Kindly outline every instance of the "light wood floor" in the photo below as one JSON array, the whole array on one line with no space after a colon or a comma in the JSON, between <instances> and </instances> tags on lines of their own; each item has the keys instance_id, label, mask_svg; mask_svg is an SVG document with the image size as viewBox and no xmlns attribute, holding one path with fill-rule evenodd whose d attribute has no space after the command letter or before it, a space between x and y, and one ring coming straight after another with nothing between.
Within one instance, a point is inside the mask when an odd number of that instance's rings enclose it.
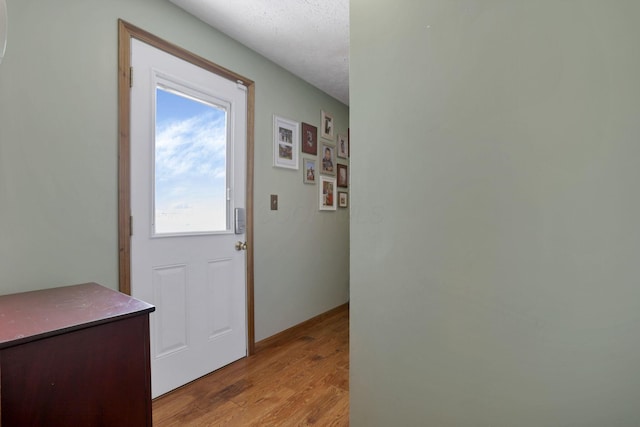
<instances>
[{"instance_id":1,"label":"light wood floor","mask_svg":"<svg viewBox=\"0 0 640 427\"><path fill-rule=\"evenodd\" d=\"M345 305L256 345L256 354L232 364L157 399L153 403L153 426L304 426L308 425L325 426L348 426L349 420L348 372L349 366L349 310Z\"/></svg>"}]
</instances>

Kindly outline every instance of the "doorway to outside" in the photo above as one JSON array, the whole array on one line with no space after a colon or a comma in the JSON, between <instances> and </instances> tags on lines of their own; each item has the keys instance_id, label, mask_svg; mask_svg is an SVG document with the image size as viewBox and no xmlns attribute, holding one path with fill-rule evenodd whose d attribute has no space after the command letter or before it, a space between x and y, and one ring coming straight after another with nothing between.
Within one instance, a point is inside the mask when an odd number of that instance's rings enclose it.
<instances>
[{"instance_id":1,"label":"doorway to outside","mask_svg":"<svg viewBox=\"0 0 640 427\"><path fill-rule=\"evenodd\" d=\"M120 98L119 193L120 290L157 306L151 318L150 330L151 342L152 396L156 397L252 353L254 344L253 313L252 191L253 151L253 82L181 49L120 20L120 43L119 94Z\"/></svg>"}]
</instances>

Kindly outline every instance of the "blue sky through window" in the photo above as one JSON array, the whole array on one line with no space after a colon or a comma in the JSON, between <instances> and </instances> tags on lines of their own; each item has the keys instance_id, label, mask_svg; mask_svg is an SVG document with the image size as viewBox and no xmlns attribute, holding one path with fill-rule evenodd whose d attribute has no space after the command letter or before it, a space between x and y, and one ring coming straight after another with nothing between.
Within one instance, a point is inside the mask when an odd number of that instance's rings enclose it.
<instances>
[{"instance_id":1,"label":"blue sky through window","mask_svg":"<svg viewBox=\"0 0 640 427\"><path fill-rule=\"evenodd\" d=\"M220 231L227 229L226 172L226 113L224 109L200 102L158 87L156 94L155 186L155 233L170 233Z\"/></svg>"}]
</instances>

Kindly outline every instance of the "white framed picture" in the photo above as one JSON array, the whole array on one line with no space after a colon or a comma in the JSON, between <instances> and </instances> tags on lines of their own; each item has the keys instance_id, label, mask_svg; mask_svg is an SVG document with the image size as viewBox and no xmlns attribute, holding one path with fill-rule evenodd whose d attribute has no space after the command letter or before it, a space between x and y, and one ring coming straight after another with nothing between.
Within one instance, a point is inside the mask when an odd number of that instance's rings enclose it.
<instances>
[{"instance_id":1,"label":"white framed picture","mask_svg":"<svg viewBox=\"0 0 640 427\"><path fill-rule=\"evenodd\" d=\"M337 193L336 190L336 178L319 175L319 210L324 210L335 211L337 207L336 198Z\"/></svg>"},{"instance_id":2,"label":"white framed picture","mask_svg":"<svg viewBox=\"0 0 640 427\"><path fill-rule=\"evenodd\" d=\"M337 139L337 157L342 158L348 158L349 156L349 143L348 138L347 136L338 134Z\"/></svg>"},{"instance_id":3,"label":"white framed picture","mask_svg":"<svg viewBox=\"0 0 640 427\"><path fill-rule=\"evenodd\" d=\"M320 173L328 175L336 175L336 165L335 146L331 144L323 143L321 145L321 152L320 167L321 165Z\"/></svg>"},{"instance_id":4,"label":"white framed picture","mask_svg":"<svg viewBox=\"0 0 640 427\"><path fill-rule=\"evenodd\" d=\"M306 184L316 184L317 170L317 161L312 158L308 158L304 157L302 162L303 166L303 182Z\"/></svg>"},{"instance_id":5,"label":"white framed picture","mask_svg":"<svg viewBox=\"0 0 640 427\"><path fill-rule=\"evenodd\" d=\"M334 122L333 115L321 109L321 131L320 133L322 138L329 139L333 141L334 139Z\"/></svg>"},{"instance_id":6,"label":"white framed picture","mask_svg":"<svg viewBox=\"0 0 640 427\"><path fill-rule=\"evenodd\" d=\"M338 194L338 206L341 208L347 208L348 206L348 193L346 192L339 191Z\"/></svg>"},{"instance_id":7,"label":"white framed picture","mask_svg":"<svg viewBox=\"0 0 640 427\"><path fill-rule=\"evenodd\" d=\"M273 166L298 170L299 166L298 154L299 150L299 123L291 120L274 115L273 129L274 133L273 149L274 151L274 161Z\"/></svg>"}]
</instances>

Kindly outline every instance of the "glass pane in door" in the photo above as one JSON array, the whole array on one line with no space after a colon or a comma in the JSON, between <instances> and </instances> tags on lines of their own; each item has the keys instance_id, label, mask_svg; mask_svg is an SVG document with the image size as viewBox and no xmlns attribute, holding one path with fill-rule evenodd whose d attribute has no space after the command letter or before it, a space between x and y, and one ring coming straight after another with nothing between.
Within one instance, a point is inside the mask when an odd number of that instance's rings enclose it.
<instances>
[{"instance_id":1,"label":"glass pane in door","mask_svg":"<svg viewBox=\"0 0 640 427\"><path fill-rule=\"evenodd\" d=\"M228 217L229 206L227 198L227 111L225 107L190 96L173 89L158 87L156 91L156 98L154 204L154 234L178 234L218 232L229 230L230 224Z\"/></svg>"}]
</instances>

